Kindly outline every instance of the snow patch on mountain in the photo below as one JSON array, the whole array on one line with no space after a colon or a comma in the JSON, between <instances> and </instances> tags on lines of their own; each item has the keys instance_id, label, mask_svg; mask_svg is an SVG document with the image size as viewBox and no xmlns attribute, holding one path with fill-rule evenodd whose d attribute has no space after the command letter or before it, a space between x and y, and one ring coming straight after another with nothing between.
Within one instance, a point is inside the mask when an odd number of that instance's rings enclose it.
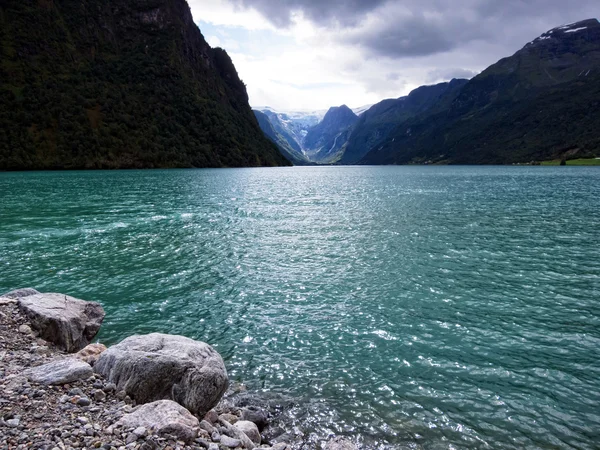
<instances>
[{"instance_id":1,"label":"snow patch on mountain","mask_svg":"<svg viewBox=\"0 0 600 450\"><path fill-rule=\"evenodd\" d=\"M571 33L576 32L587 29L587 27L581 27L579 28L567 30L566 29L565 33Z\"/></svg>"}]
</instances>

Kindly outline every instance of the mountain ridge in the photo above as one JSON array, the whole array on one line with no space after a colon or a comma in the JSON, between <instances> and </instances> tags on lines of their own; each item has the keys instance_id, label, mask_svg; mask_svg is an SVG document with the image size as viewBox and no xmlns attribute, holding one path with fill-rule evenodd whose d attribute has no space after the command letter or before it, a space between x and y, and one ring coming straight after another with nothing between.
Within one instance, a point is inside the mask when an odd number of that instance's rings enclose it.
<instances>
[{"instance_id":1,"label":"mountain ridge","mask_svg":"<svg viewBox=\"0 0 600 450\"><path fill-rule=\"evenodd\" d=\"M367 109L348 128L326 135L322 121L305 132L311 134L308 145L302 140L304 154L313 162L324 164L508 164L599 155L600 149L600 115L594 113L600 104L600 24L597 19L587 19L551 29L526 44L512 55L501 59L470 80L457 79L434 85L419 87L404 97L383 100Z\"/></svg>"},{"instance_id":2,"label":"mountain ridge","mask_svg":"<svg viewBox=\"0 0 600 450\"><path fill-rule=\"evenodd\" d=\"M41 169L189 167L221 167L289 164L274 145L263 135L249 105L246 89L226 51L209 46L194 22L188 4L183 0L115 0L108 4L63 0L37 3L5 0L0 8L0 170Z\"/></svg>"},{"instance_id":3,"label":"mountain ridge","mask_svg":"<svg viewBox=\"0 0 600 450\"><path fill-rule=\"evenodd\" d=\"M503 58L486 69L467 83L450 105L429 115L422 115L399 125L383 147L370 151L359 163L366 164L447 163L462 164L508 164L559 158L568 156L597 154L600 140L596 131L600 125L600 118L592 112L597 108L600 74L600 23L594 18L551 29L509 57Z\"/></svg>"}]
</instances>

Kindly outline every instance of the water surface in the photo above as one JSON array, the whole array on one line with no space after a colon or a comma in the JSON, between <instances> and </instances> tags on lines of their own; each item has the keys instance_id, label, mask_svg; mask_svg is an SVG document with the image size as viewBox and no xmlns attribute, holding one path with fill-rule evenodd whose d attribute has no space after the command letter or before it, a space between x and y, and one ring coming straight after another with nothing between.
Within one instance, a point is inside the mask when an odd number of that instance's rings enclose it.
<instances>
[{"instance_id":1,"label":"water surface","mask_svg":"<svg viewBox=\"0 0 600 450\"><path fill-rule=\"evenodd\" d=\"M600 442L600 172L597 168L545 167L313 167L270 169L0 173L0 291L29 286L102 302L108 314L99 338L110 345L134 333L163 332L181 334L212 343L223 356L232 379L246 384L251 391L282 395L295 401L287 419L314 442L331 433L351 435L367 448L597 448Z\"/></svg>"}]
</instances>

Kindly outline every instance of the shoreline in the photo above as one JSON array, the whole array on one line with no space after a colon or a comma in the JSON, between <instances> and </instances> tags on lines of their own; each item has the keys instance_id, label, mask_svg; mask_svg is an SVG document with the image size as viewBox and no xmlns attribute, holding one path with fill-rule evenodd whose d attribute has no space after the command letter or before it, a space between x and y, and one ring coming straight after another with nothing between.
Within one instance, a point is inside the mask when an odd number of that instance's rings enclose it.
<instances>
[{"instance_id":1,"label":"shoreline","mask_svg":"<svg viewBox=\"0 0 600 450\"><path fill-rule=\"evenodd\" d=\"M110 450L138 449L143 450L170 449L192 450L201 449L218 450L254 448L288 450L316 448L306 442L283 440L294 437L286 433L274 437L269 425L276 419L271 412L255 404L261 402L256 398L237 403L240 392L247 394L241 386L230 386L215 406L206 413L194 418L194 425L184 433L168 428L161 430L153 426L128 426L127 421L137 411L159 402L137 403L134 395L130 395L95 370L91 370L106 348L96 343L88 345L77 353L64 351L57 344L41 338L38 324L24 313L18 298L10 298L9 292L0 298L0 447L10 449L36 448L49 450L79 448L100 448ZM78 379L49 383L41 382L31 375L34 368L39 369L57 361L61 363L75 360L84 368L90 362L91 369ZM320 447L329 450L356 450L356 446L343 438L334 437ZM247 432L242 425L243 422L251 422L252 428ZM53 368L48 376L55 376L59 371Z\"/></svg>"}]
</instances>

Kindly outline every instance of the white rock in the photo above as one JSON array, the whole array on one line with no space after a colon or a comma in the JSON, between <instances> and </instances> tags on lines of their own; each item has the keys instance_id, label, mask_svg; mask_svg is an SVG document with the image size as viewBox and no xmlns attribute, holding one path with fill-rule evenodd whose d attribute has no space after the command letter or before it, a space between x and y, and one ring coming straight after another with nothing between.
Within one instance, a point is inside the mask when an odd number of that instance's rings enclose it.
<instances>
[{"instance_id":1,"label":"white rock","mask_svg":"<svg viewBox=\"0 0 600 450\"><path fill-rule=\"evenodd\" d=\"M229 437L230 436L222 435L221 438L220 442L223 446L231 448L235 448L241 446L242 442L238 439Z\"/></svg>"},{"instance_id":2,"label":"white rock","mask_svg":"<svg viewBox=\"0 0 600 450\"><path fill-rule=\"evenodd\" d=\"M161 434L170 434L186 442L190 442L196 438L199 421L187 410L178 404L170 400L161 400L137 407L133 412L122 417L113 427L121 426L128 428L135 428L134 435L142 427L149 429L154 433Z\"/></svg>"},{"instance_id":3,"label":"white rock","mask_svg":"<svg viewBox=\"0 0 600 450\"><path fill-rule=\"evenodd\" d=\"M30 319L32 328L40 333L40 337L55 344L68 352L75 352L88 345L98 331L104 318L105 313L101 305L95 302L89 302L71 297L66 295L53 293L45 294L40 293L18 298L19 309Z\"/></svg>"},{"instance_id":4,"label":"white rock","mask_svg":"<svg viewBox=\"0 0 600 450\"><path fill-rule=\"evenodd\" d=\"M146 403L162 399L171 399L182 405L191 412L201 417L218 403L228 386L227 372L221 356L208 344L184 337L154 333L153 334L132 336L111 347L102 354L94 366L95 371L117 385L117 390L123 390L138 403Z\"/></svg>"},{"instance_id":5,"label":"white rock","mask_svg":"<svg viewBox=\"0 0 600 450\"><path fill-rule=\"evenodd\" d=\"M84 362L74 358L67 358L58 360L39 366L26 370L23 374L32 382L48 385L60 385L74 382L75 381L88 378L94 374L90 365Z\"/></svg>"},{"instance_id":6,"label":"white rock","mask_svg":"<svg viewBox=\"0 0 600 450\"><path fill-rule=\"evenodd\" d=\"M3 297L0 297L0 305L15 304L17 303L17 300L15 299Z\"/></svg>"},{"instance_id":7,"label":"white rock","mask_svg":"<svg viewBox=\"0 0 600 450\"><path fill-rule=\"evenodd\" d=\"M257 425L249 421L242 420L236 422L233 426L237 428L248 436L253 443L260 445L261 441L261 436L259 431Z\"/></svg>"}]
</instances>

